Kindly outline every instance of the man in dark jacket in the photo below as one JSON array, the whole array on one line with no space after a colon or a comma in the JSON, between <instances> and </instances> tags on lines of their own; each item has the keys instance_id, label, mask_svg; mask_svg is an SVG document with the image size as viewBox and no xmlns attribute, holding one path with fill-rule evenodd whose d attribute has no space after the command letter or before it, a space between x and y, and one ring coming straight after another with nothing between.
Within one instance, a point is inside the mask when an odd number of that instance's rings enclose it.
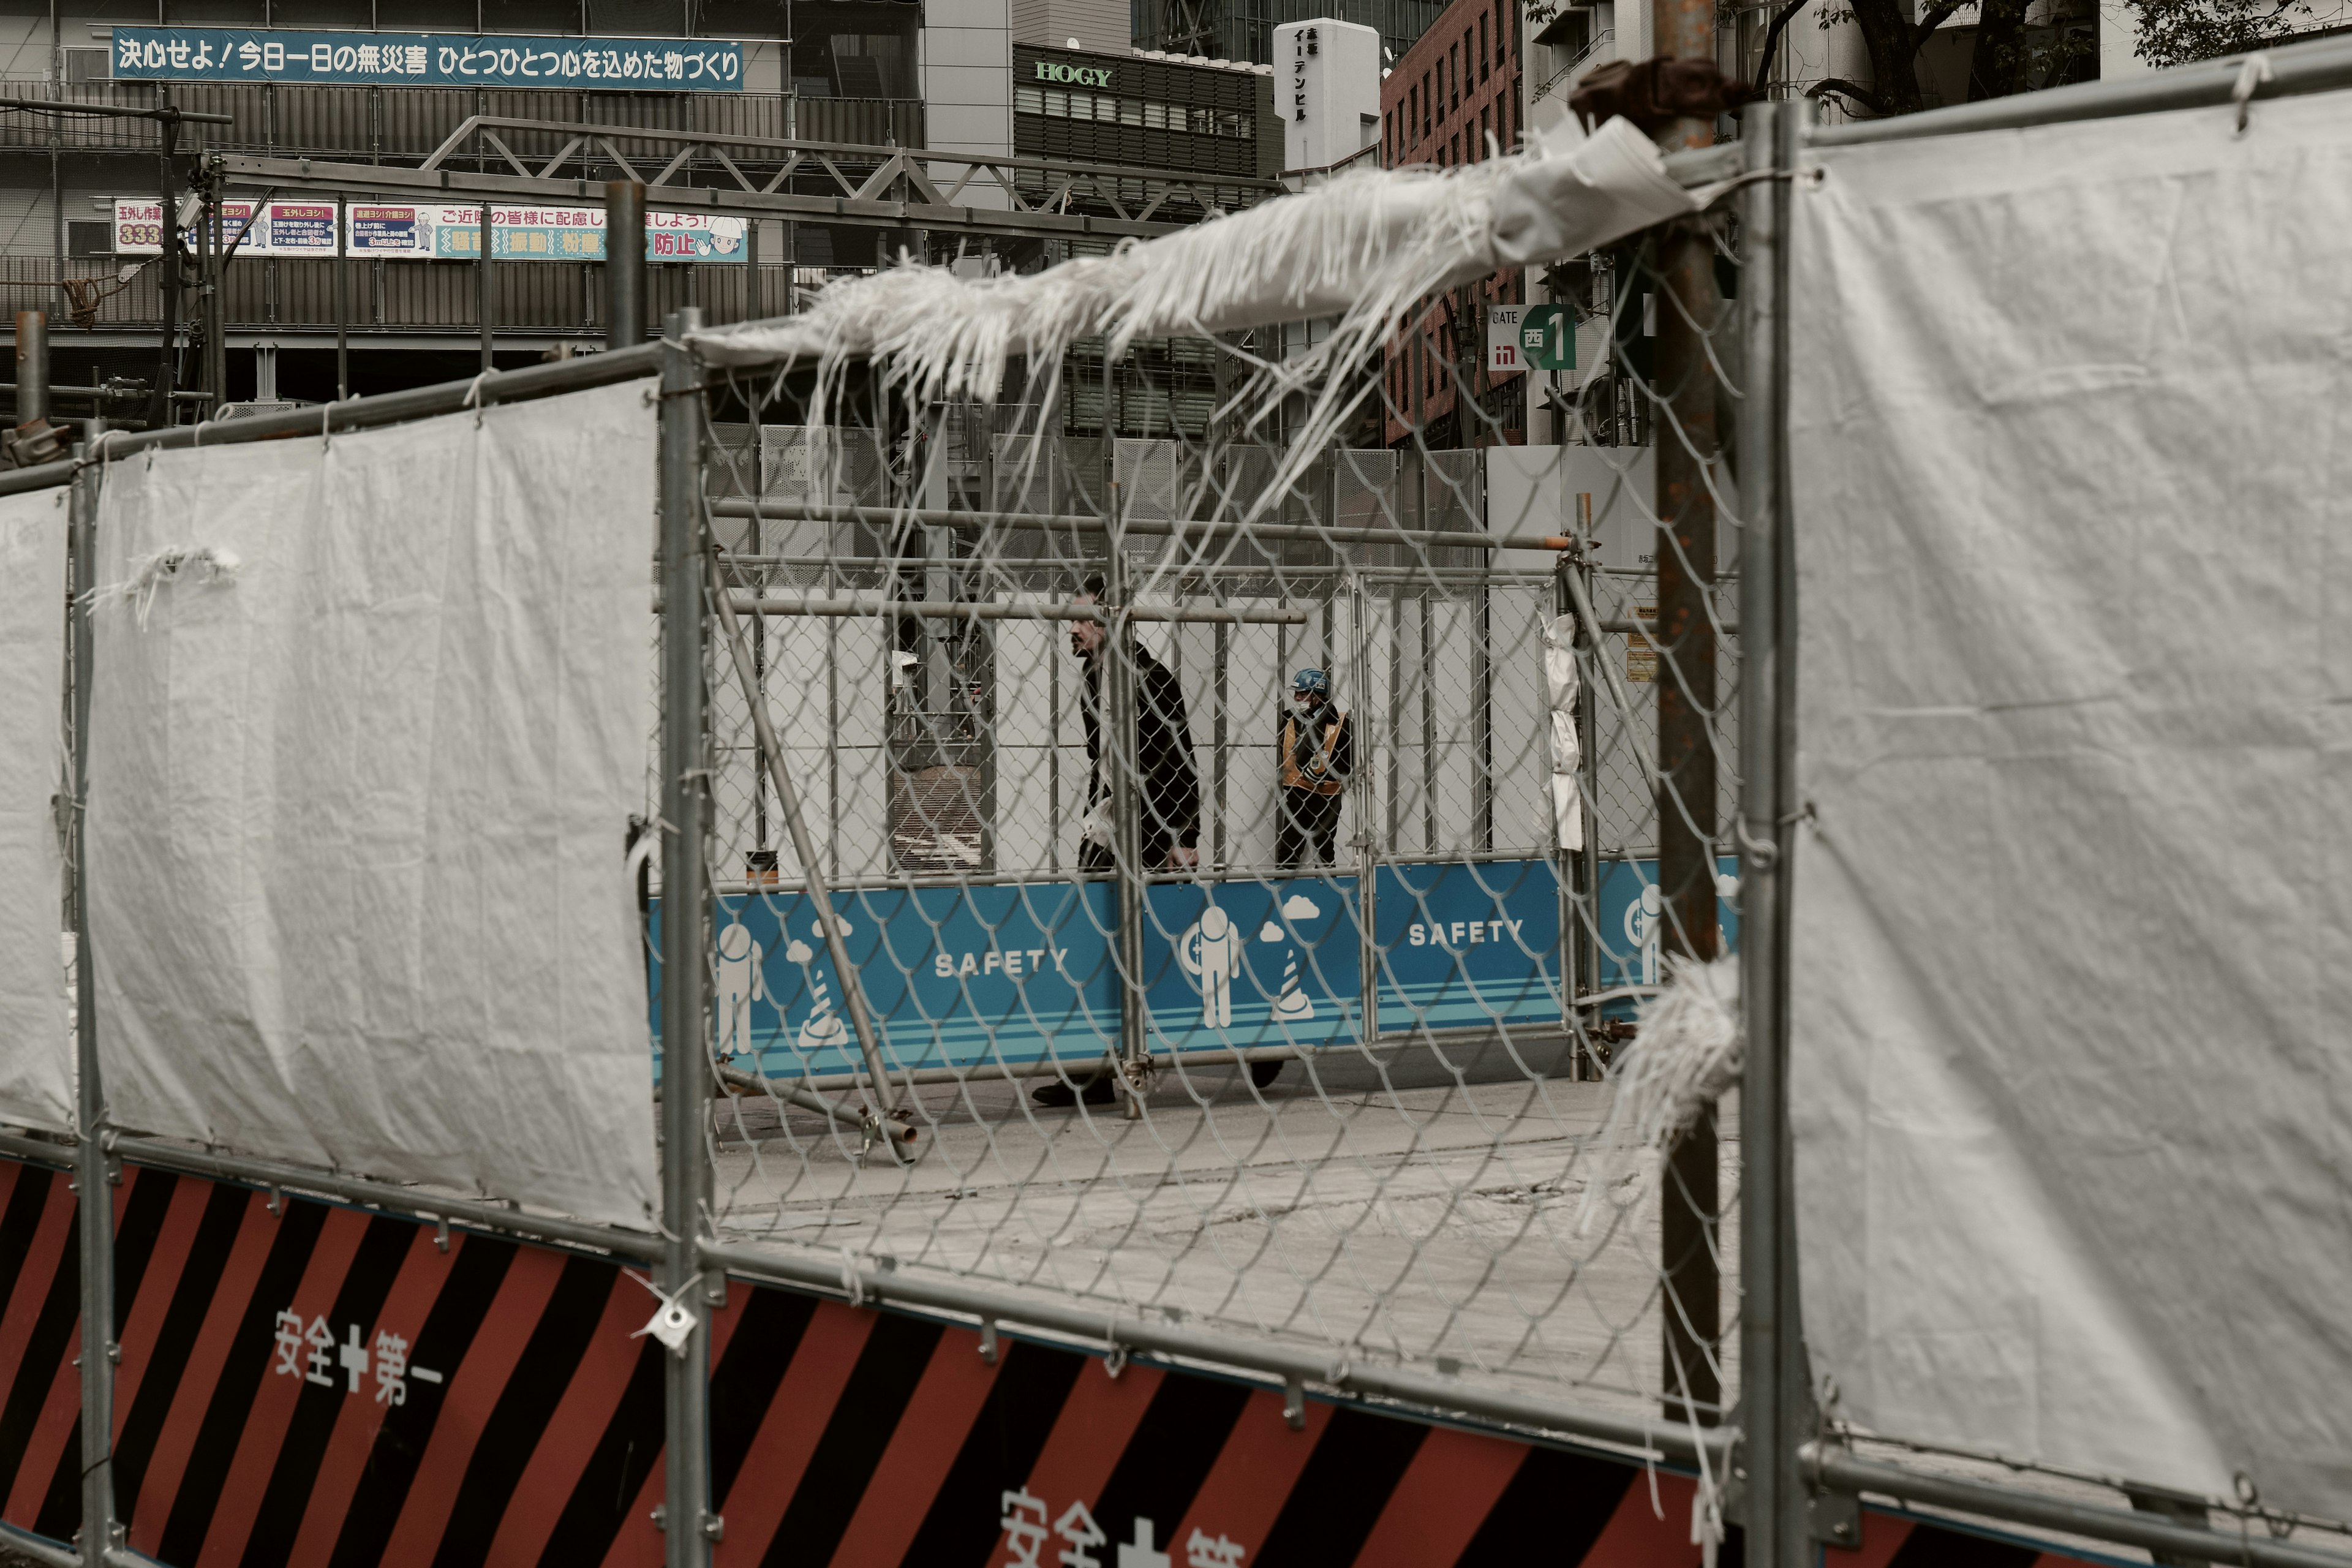
<instances>
[{"instance_id":1,"label":"man in dark jacket","mask_svg":"<svg viewBox=\"0 0 2352 1568\"><path fill-rule=\"evenodd\" d=\"M1129 636L1126 653L1132 662L1137 718L1134 755L1138 771L1142 870L1192 868L1198 865L1200 793L1183 697L1177 678ZM1116 866L1109 805L1110 769L1103 756L1105 735L1102 715L1109 628L1100 620L1083 618L1070 622L1070 646L1085 668L1082 709L1090 768L1087 826L1078 850L1081 871L1107 871ZM1114 1074L1101 1069L1073 1083L1055 1079L1033 1089L1032 1100L1043 1107L1068 1107L1081 1098L1089 1105L1109 1104L1117 1096ZM1106 586L1099 575L1087 578L1074 605L1098 605Z\"/></svg>"},{"instance_id":2,"label":"man in dark jacket","mask_svg":"<svg viewBox=\"0 0 2352 1568\"><path fill-rule=\"evenodd\" d=\"M1200 789L1182 693L1177 677L1130 637L1128 651L1132 662L1137 710L1136 764L1139 770L1143 870L1196 867L1200 818ZM1090 768L1088 807L1107 827L1108 818L1109 776L1103 756L1102 710L1108 630L1100 620L1083 619L1071 622L1070 641L1086 671L1082 710ZM1107 870L1115 865L1111 847L1098 833L1081 842L1080 869ZM1104 584L1101 576L1088 577L1074 605L1098 604Z\"/></svg>"}]
</instances>

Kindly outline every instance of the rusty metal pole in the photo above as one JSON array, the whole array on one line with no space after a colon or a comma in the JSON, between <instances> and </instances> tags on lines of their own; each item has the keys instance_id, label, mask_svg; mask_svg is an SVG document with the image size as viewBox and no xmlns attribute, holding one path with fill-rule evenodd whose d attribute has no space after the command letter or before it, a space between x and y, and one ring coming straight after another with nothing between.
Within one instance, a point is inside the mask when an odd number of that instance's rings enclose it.
<instances>
[{"instance_id":1,"label":"rusty metal pole","mask_svg":"<svg viewBox=\"0 0 2352 1568\"><path fill-rule=\"evenodd\" d=\"M15 314L15 424L21 426L47 418L50 411L49 387L51 381L46 312L25 310Z\"/></svg>"},{"instance_id":2,"label":"rusty metal pole","mask_svg":"<svg viewBox=\"0 0 2352 1568\"><path fill-rule=\"evenodd\" d=\"M178 313L181 280L179 228L177 219L178 195L175 166L177 121L167 115L159 121L162 136L159 281L161 303L161 353L148 416L149 427L158 429L168 426L173 421L173 394L176 389Z\"/></svg>"},{"instance_id":3,"label":"rusty metal pole","mask_svg":"<svg viewBox=\"0 0 2352 1568\"><path fill-rule=\"evenodd\" d=\"M1708 479L1719 454L1716 414L1717 389L1706 340L1718 314L1713 241L1702 220L1694 217L1662 229L1655 240L1654 420L1658 637L1662 651L1655 684L1659 752L1658 846L1665 951L1702 961L1717 957L1717 763L1713 730L1717 700L1717 646L1708 605L1717 566L1717 516ZM1719 1281L1715 1249L1718 1205L1717 1142L1710 1109L1669 1151L1661 1217L1665 1411L1675 1418L1712 1426L1719 1419ZM1715 59L1716 0L1652 0L1654 50L1662 57ZM1656 138L1667 152L1712 144L1715 127L1705 120L1677 120Z\"/></svg>"},{"instance_id":4,"label":"rusty metal pole","mask_svg":"<svg viewBox=\"0 0 2352 1568\"><path fill-rule=\"evenodd\" d=\"M620 349L640 344L646 338L646 273L644 239L645 186L634 181L614 181L606 184L605 280L606 284L606 348Z\"/></svg>"},{"instance_id":5,"label":"rusty metal pole","mask_svg":"<svg viewBox=\"0 0 2352 1568\"><path fill-rule=\"evenodd\" d=\"M493 338L495 320L493 258L494 226L494 204L486 195L478 214L477 283L480 370L486 374L494 368Z\"/></svg>"}]
</instances>

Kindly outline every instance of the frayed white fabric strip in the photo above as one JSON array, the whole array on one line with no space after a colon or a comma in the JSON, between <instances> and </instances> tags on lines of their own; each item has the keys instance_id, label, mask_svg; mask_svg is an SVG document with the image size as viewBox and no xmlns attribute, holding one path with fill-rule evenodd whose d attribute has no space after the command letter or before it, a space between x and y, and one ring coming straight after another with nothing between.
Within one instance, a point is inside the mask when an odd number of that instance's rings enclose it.
<instances>
[{"instance_id":1,"label":"frayed white fabric strip","mask_svg":"<svg viewBox=\"0 0 2352 1568\"><path fill-rule=\"evenodd\" d=\"M206 583L226 579L235 573L241 562L234 552L207 546L172 547L133 559L131 576L120 583L95 587L86 595L86 602L93 607L122 600L131 601L137 626L144 632L153 597L166 582L182 581Z\"/></svg>"},{"instance_id":2,"label":"frayed white fabric strip","mask_svg":"<svg viewBox=\"0 0 2352 1568\"><path fill-rule=\"evenodd\" d=\"M1360 363L1425 296L1504 268L1581 253L1707 204L1712 190L1685 190L1668 176L1657 147L1621 119L1589 137L1565 123L1518 154L1450 170L1367 170L1148 242L1127 242L1110 256L1074 259L1033 275L963 279L946 268L906 265L825 289L805 314L690 335L688 341L704 358L723 364L810 362L819 373L808 419L814 471L828 474L836 455L823 434L851 361L870 360L885 384L917 403L996 396L1013 357L1057 369L1073 340L1102 334L1114 359L1137 339L1222 332L1294 321L1337 317L1333 331L1299 359L1262 364L1236 398L1238 407L1265 410L1295 392L1312 391L1306 424L1255 505L1274 506L1371 388L1358 378L1328 375L1331 367Z\"/></svg>"},{"instance_id":3,"label":"frayed white fabric strip","mask_svg":"<svg viewBox=\"0 0 2352 1568\"><path fill-rule=\"evenodd\" d=\"M1611 1066L1609 1078L1613 1092L1606 1122L1595 1144L1602 1163L1588 1182L1578 1226L1587 1228L1604 1194L1620 1209L1643 1205L1656 1190L1658 1168L1675 1140L1739 1079L1744 1061L1744 1026L1739 1005L1739 960L1728 954L1706 963L1669 955L1667 984L1639 1006L1635 1043ZM1614 1192L1630 1176L1630 1191Z\"/></svg>"},{"instance_id":4,"label":"frayed white fabric strip","mask_svg":"<svg viewBox=\"0 0 2352 1568\"><path fill-rule=\"evenodd\" d=\"M2249 126L2251 100L2259 87L2274 79L2273 66L2266 53L2257 52L2245 58L2232 88L2231 99L2235 110L2235 129L2242 134Z\"/></svg>"}]
</instances>

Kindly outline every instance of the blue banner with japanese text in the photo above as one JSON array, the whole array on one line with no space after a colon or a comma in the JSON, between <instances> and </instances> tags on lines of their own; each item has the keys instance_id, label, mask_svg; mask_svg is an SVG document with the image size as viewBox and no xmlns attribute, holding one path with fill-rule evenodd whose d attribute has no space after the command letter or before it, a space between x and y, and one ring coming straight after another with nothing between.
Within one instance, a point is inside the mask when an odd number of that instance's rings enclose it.
<instances>
[{"instance_id":1,"label":"blue banner with japanese text","mask_svg":"<svg viewBox=\"0 0 2352 1568\"><path fill-rule=\"evenodd\" d=\"M124 79L362 85L560 87L621 90L736 92L743 89L743 45L719 39L538 37L268 29L208 26L114 26L111 49L112 75Z\"/></svg>"}]
</instances>

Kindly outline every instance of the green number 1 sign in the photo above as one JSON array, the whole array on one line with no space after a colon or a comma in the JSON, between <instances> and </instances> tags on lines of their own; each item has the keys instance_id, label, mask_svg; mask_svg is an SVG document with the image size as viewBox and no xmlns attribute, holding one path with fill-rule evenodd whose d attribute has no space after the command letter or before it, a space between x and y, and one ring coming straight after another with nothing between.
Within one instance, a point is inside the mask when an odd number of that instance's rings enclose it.
<instances>
[{"instance_id":1,"label":"green number 1 sign","mask_svg":"<svg viewBox=\"0 0 2352 1568\"><path fill-rule=\"evenodd\" d=\"M1572 309L1560 304L1539 304L1527 307L1519 331L1523 359L1528 368L1544 371L1574 370L1576 329Z\"/></svg>"}]
</instances>

